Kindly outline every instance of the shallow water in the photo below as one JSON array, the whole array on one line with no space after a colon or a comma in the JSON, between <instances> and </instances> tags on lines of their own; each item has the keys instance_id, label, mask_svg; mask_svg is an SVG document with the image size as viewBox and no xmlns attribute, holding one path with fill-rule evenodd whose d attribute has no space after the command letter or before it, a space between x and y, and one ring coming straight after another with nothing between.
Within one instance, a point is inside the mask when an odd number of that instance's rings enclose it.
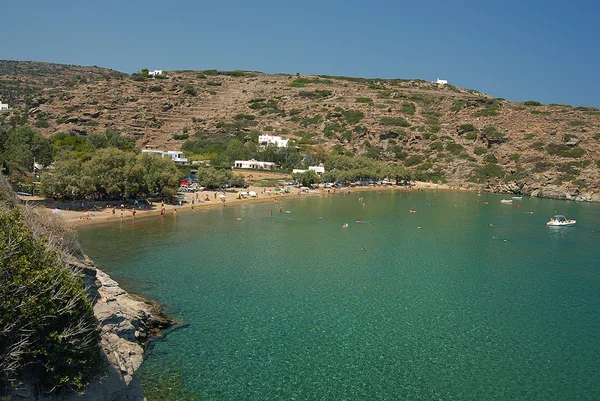
<instances>
[{"instance_id":1,"label":"shallow water","mask_svg":"<svg viewBox=\"0 0 600 401\"><path fill-rule=\"evenodd\" d=\"M158 377L177 377L189 397L207 400L325 399L330 400L435 400L597 400L600 389L598 356L600 352L600 205L526 198L511 205L500 203L501 196L469 193L401 191L299 199L182 214L175 220L169 217L80 230L80 238L86 253L126 287L167 305L167 312L191 324L155 344L140 374L147 388ZM578 220L576 227L546 228L545 222L556 212Z\"/></svg>"}]
</instances>

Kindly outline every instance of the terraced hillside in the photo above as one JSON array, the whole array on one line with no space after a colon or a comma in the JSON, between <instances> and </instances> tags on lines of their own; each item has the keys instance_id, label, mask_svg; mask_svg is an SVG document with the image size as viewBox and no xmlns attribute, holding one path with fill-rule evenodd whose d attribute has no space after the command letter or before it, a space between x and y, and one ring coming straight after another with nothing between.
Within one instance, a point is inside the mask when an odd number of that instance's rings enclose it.
<instances>
[{"instance_id":1,"label":"terraced hillside","mask_svg":"<svg viewBox=\"0 0 600 401\"><path fill-rule=\"evenodd\" d=\"M600 200L600 157L600 109L564 105L543 105L533 101L518 103L492 97L476 91L418 80L392 80L318 76L276 75L242 71L170 71L161 79L125 74L96 67L78 67L43 63L2 61L0 65L0 99L14 107L10 115L0 116L0 120L9 125L12 118L28 118L28 123L48 137L56 133L73 133L81 135L113 129L134 137L139 148L180 149L187 139L226 144L233 138L255 140L260 133L270 133L295 140L298 146L317 155L329 152L366 157L406 166L419 178L446 181L455 185L480 185L497 192L510 192L582 200Z\"/></svg>"}]
</instances>

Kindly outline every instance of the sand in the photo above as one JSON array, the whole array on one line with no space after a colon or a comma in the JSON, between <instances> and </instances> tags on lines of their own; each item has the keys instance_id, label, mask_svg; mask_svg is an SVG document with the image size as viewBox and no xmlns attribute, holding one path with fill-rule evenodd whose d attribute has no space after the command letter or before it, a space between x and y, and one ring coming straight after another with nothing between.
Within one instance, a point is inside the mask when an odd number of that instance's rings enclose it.
<instances>
[{"instance_id":1,"label":"sand","mask_svg":"<svg viewBox=\"0 0 600 401\"><path fill-rule=\"evenodd\" d=\"M230 192L198 191L198 201L195 201L197 193L185 193L185 202L181 205L164 205L165 211L165 218L185 218L185 214L208 208L229 207L260 202L279 202L291 199L314 196L330 196L356 192L373 191L407 191L419 189L444 189L459 190L464 189L441 184L417 182L411 188L390 185L386 186L348 187L336 190L323 188L312 189L307 192L300 192L300 188L292 187L290 193L284 193L284 191L277 191L273 188L252 187L242 190L237 189ZM117 207L113 216L112 207L94 211L85 211L67 210L58 202L51 202L47 205L53 209L60 209L59 213L69 225L76 227L84 225L99 224L119 224L121 220L121 209ZM161 217L161 203L154 203L150 210L135 210L135 220ZM134 220L133 209L125 207L123 213L123 221ZM238 191L250 192L255 191L258 197L245 196L240 198ZM39 201L43 198L21 197L22 200L32 200Z\"/></svg>"}]
</instances>

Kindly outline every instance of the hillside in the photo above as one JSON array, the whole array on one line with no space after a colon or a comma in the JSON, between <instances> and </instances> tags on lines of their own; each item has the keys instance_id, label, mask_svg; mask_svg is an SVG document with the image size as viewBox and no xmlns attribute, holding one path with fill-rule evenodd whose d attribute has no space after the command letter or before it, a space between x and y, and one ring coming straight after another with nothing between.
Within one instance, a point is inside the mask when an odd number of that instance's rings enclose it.
<instances>
[{"instance_id":1,"label":"hillside","mask_svg":"<svg viewBox=\"0 0 600 401\"><path fill-rule=\"evenodd\" d=\"M168 72L163 79L143 78L96 67L78 67L45 63L0 61L0 99L14 108L13 114L28 112L29 123L47 137L57 133L73 133L81 135L113 129L134 137L138 148L180 149L186 140L225 144L232 138L252 140L260 133L269 133L296 140L299 146L316 154L332 151L404 165L422 179L443 180L455 185L479 183L496 192L513 192L552 197L587 200L600 189L600 109L564 105L542 105L537 102L518 103L491 97L477 91L418 80L392 80L318 76L270 75L257 72L181 71Z\"/></svg>"}]
</instances>

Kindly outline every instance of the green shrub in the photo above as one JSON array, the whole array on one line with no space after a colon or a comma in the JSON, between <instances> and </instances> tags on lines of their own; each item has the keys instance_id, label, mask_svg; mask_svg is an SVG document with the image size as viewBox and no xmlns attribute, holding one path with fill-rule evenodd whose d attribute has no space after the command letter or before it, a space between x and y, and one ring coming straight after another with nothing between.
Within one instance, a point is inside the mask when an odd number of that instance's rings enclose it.
<instances>
[{"instance_id":1,"label":"green shrub","mask_svg":"<svg viewBox=\"0 0 600 401\"><path fill-rule=\"evenodd\" d=\"M385 125L389 125L405 127L409 127L411 125L406 120L402 118L390 117L384 117L382 118L381 118L380 122Z\"/></svg>"},{"instance_id":2,"label":"green shrub","mask_svg":"<svg viewBox=\"0 0 600 401\"><path fill-rule=\"evenodd\" d=\"M415 115L414 114L416 110L415 105L411 103L403 103L400 111L403 113L411 115Z\"/></svg>"},{"instance_id":3,"label":"green shrub","mask_svg":"<svg viewBox=\"0 0 600 401\"><path fill-rule=\"evenodd\" d=\"M520 154L516 153L514 153L509 156L509 160L517 162L520 160Z\"/></svg>"},{"instance_id":4,"label":"green shrub","mask_svg":"<svg viewBox=\"0 0 600 401\"><path fill-rule=\"evenodd\" d=\"M474 149L474 153L479 156L480 156L488 152L488 149L485 147L477 147Z\"/></svg>"},{"instance_id":5,"label":"green shrub","mask_svg":"<svg viewBox=\"0 0 600 401\"><path fill-rule=\"evenodd\" d=\"M183 134L173 134L173 139L178 140L185 140L189 138L189 134L185 133Z\"/></svg>"},{"instance_id":6,"label":"green shrub","mask_svg":"<svg viewBox=\"0 0 600 401\"><path fill-rule=\"evenodd\" d=\"M532 133L528 133L524 135L524 139L526 140L530 140L534 138L537 135Z\"/></svg>"},{"instance_id":7,"label":"green shrub","mask_svg":"<svg viewBox=\"0 0 600 401\"><path fill-rule=\"evenodd\" d=\"M364 113L360 111L354 110L348 110L346 111L342 111L342 114L347 123L351 125L357 124L359 122L364 118Z\"/></svg>"},{"instance_id":8,"label":"green shrub","mask_svg":"<svg viewBox=\"0 0 600 401\"><path fill-rule=\"evenodd\" d=\"M472 124L468 123L469 124L463 124L459 126L459 135L465 133L472 132L476 131L476 127Z\"/></svg>"},{"instance_id":9,"label":"green shrub","mask_svg":"<svg viewBox=\"0 0 600 401\"><path fill-rule=\"evenodd\" d=\"M476 133L472 132L469 133L464 137L468 140L473 140L473 141L477 139L478 135Z\"/></svg>"},{"instance_id":10,"label":"green shrub","mask_svg":"<svg viewBox=\"0 0 600 401\"><path fill-rule=\"evenodd\" d=\"M455 155L456 155L460 154L463 150L465 148L461 145L453 142L451 143L446 144L446 150L451 153Z\"/></svg>"},{"instance_id":11,"label":"green shrub","mask_svg":"<svg viewBox=\"0 0 600 401\"><path fill-rule=\"evenodd\" d=\"M369 104L373 103L373 100L371 98L363 97L358 97L360 98L356 98L356 102L359 103L365 103Z\"/></svg>"},{"instance_id":12,"label":"green shrub","mask_svg":"<svg viewBox=\"0 0 600 401\"><path fill-rule=\"evenodd\" d=\"M441 131L441 127L438 125L434 125L430 127L429 130L432 133L439 133Z\"/></svg>"},{"instance_id":13,"label":"green shrub","mask_svg":"<svg viewBox=\"0 0 600 401\"><path fill-rule=\"evenodd\" d=\"M195 89L192 85L188 84L184 86L184 93L191 96L196 96L197 94L196 90Z\"/></svg>"},{"instance_id":14,"label":"green shrub","mask_svg":"<svg viewBox=\"0 0 600 401\"><path fill-rule=\"evenodd\" d=\"M455 111L456 112L461 110L464 106L466 102L463 100L456 100L450 108L451 111Z\"/></svg>"},{"instance_id":15,"label":"green shrub","mask_svg":"<svg viewBox=\"0 0 600 401\"><path fill-rule=\"evenodd\" d=\"M543 149L545 145L543 142L537 141L538 142L534 142L530 147L532 149L539 151L543 150Z\"/></svg>"},{"instance_id":16,"label":"green shrub","mask_svg":"<svg viewBox=\"0 0 600 401\"><path fill-rule=\"evenodd\" d=\"M329 90L315 90L313 91L302 91L298 93L298 96L315 100L326 98L331 96L333 92Z\"/></svg>"},{"instance_id":17,"label":"green shrub","mask_svg":"<svg viewBox=\"0 0 600 401\"><path fill-rule=\"evenodd\" d=\"M492 163L497 163L497 161L496 157L492 154L491 153L487 153L483 158L483 160L484 162L489 164Z\"/></svg>"},{"instance_id":18,"label":"green shrub","mask_svg":"<svg viewBox=\"0 0 600 401\"><path fill-rule=\"evenodd\" d=\"M536 162L532 170L533 173L541 173L549 170L553 165L552 163L546 162Z\"/></svg>"},{"instance_id":19,"label":"green shrub","mask_svg":"<svg viewBox=\"0 0 600 401\"><path fill-rule=\"evenodd\" d=\"M10 210L0 206L0 396L7 387L17 385L21 377L29 377L34 381L33 385L44 393L57 392L64 389L82 390L87 384L90 377L97 372L102 364L98 345L99 337L96 319L80 278L69 269L56 251L49 248L46 240L38 238L24 223L23 216L17 208Z\"/></svg>"},{"instance_id":20,"label":"green shrub","mask_svg":"<svg viewBox=\"0 0 600 401\"><path fill-rule=\"evenodd\" d=\"M572 148L564 144L551 144L553 143L547 145L547 152L552 155L563 157L578 158L582 157L585 153L583 149L579 147L574 147Z\"/></svg>"},{"instance_id":21,"label":"green shrub","mask_svg":"<svg viewBox=\"0 0 600 401\"><path fill-rule=\"evenodd\" d=\"M476 169L474 173L471 177L471 181L479 183L484 183L487 179L492 178L500 178L504 177L505 173L501 166L497 164L491 163Z\"/></svg>"},{"instance_id":22,"label":"green shrub","mask_svg":"<svg viewBox=\"0 0 600 401\"><path fill-rule=\"evenodd\" d=\"M573 127L576 127L585 125L585 122L580 120L572 120L571 122L570 120L568 124Z\"/></svg>"},{"instance_id":23,"label":"green shrub","mask_svg":"<svg viewBox=\"0 0 600 401\"><path fill-rule=\"evenodd\" d=\"M497 130L495 126L486 126L484 130L484 132L486 136L486 138L491 139L500 139L505 138L505 134Z\"/></svg>"},{"instance_id":24,"label":"green shrub","mask_svg":"<svg viewBox=\"0 0 600 401\"><path fill-rule=\"evenodd\" d=\"M413 155L408 157L407 157L404 162L404 165L408 167L414 166L423 162L424 158L422 155Z\"/></svg>"},{"instance_id":25,"label":"green shrub","mask_svg":"<svg viewBox=\"0 0 600 401\"><path fill-rule=\"evenodd\" d=\"M522 103L526 106L540 106L541 104L541 103L537 101L529 100Z\"/></svg>"},{"instance_id":26,"label":"green shrub","mask_svg":"<svg viewBox=\"0 0 600 401\"><path fill-rule=\"evenodd\" d=\"M442 151L443 149L443 145L440 141L436 141L434 142L433 142L429 145L430 149L438 151Z\"/></svg>"}]
</instances>

